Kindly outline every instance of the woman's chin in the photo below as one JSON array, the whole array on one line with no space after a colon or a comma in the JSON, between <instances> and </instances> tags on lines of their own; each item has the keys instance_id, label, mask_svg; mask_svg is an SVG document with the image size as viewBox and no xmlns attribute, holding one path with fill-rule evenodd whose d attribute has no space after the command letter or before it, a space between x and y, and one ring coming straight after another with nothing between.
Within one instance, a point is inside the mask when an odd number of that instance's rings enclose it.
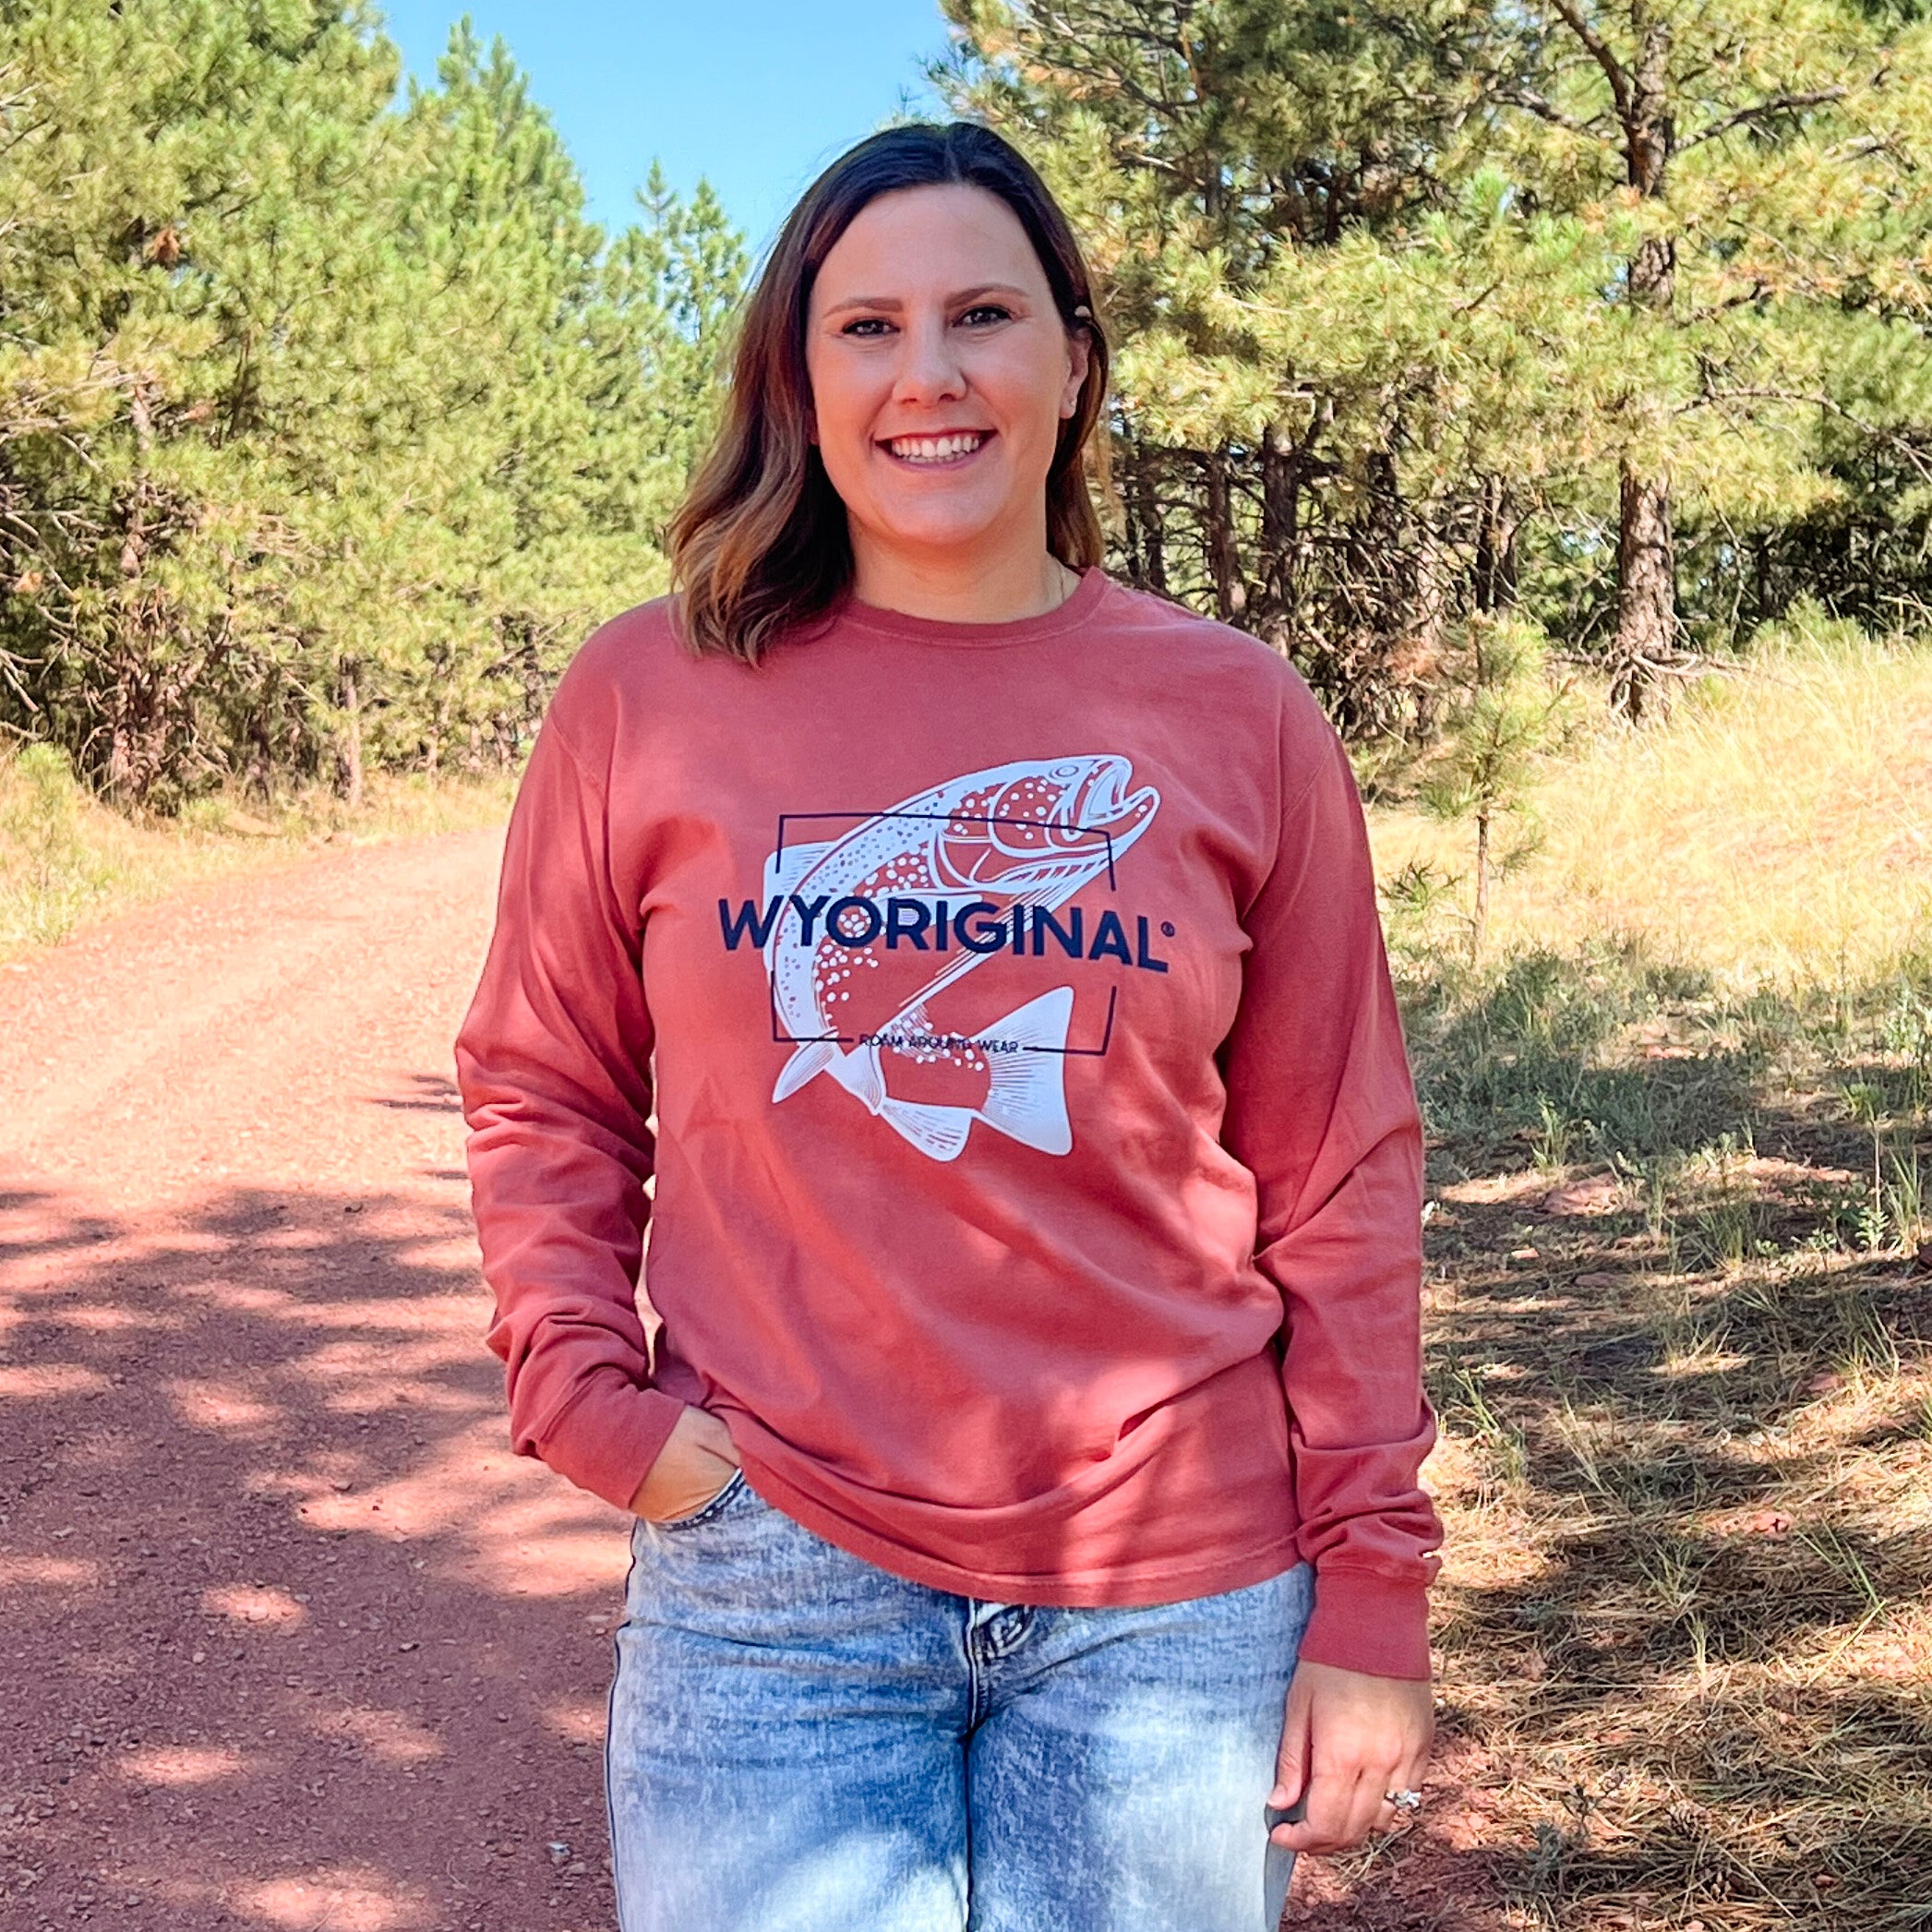
<instances>
[{"instance_id":1,"label":"woman's chin","mask_svg":"<svg viewBox=\"0 0 1932 1932\"><path fill-rule=\"evenodd\" d=\"M1000 547L1002 531L1012 526L1008 520L977 507L963 507L952 513L906 516L903 514L869 523L867 533L874 546L889 555L924 562L952 558L979 561Z\"/></svg>"}]
</instances>

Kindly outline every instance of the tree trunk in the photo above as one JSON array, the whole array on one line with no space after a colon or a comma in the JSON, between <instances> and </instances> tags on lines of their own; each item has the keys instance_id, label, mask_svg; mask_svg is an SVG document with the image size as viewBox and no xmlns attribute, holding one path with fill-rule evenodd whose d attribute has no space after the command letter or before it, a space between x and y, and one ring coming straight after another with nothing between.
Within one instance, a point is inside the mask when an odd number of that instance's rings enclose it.
<instances>
[{"instance_id":1,"label":"tree trunk","mask_svg":"<svg viewBox=\"0 0 1932 1932\"><path fill-rule=\"evenodd\" d=\"M1244 613L1247 589L1241 579L1226 450L1217 447L1206 458L1206 540L1209 567L1216 591L1217 616L1224 622L1234 622Z\"/></svg>"},{"instance_id":2,"label":"tree trunk","mask_svg":"<svg viewBox=\"0 0 1932 1932\"><path fill-rule=\"evenodd\" d=\"M1262 448L1263 502L1259 577L1261 606L1256 631L1278 651L1289 653L1292 634L1301 487L1301 449L1289 426L1276 422L1266 429Z\"/></svg>"},{"instance_id":3,"label":"tree trunk","mask_svg":"<svg viewBox=\"0 0 1932 1932\"><path fill-rule=\"evenodd\" d=\"M1668 483L1663 478L1642 476L1626 460L1620 475L1618 630L1611 694L1612 706L1634 721L1643 716L1649 697L1674 655L1676 634L1674 545Z\"/></svg>"},{"instance_id":4,"label":"tree trunk","mask_svg":"<svg viewBox=\"0 0 1932 1932\"><path fill-rule=\"evenodd\" d=\"M1133 518L1137 530L1136 558L1142 587L1164 597L1169 594L1165 544L1166 536L1164 507L1159 497L1157 458L1145 443L1135 446L1132 469L1131 499Z\"/></svg>"},{"instance_id":5,"label":"tree trunk","mask_svg":"<svg viewBox=\"0 0 1932 1932\"><path fill-rule=\"evenodd\" d=\"M265 710L257 710L250 717L246 729L247 750L243 772L244 791L247 797L264 805L272 802L275 773L270 725Z\"/></svg>"},{"instance_id":6,"label":"tree trunk","mask_svg":"<svg viewBox=\"0 0 1932 1932\"><path fill-rule=\"evenodd\" d=\"M1506 485L1502 477L1492 474L1483 478L1480 492L1471 591L1475 609L1491 614L1515 608L1518 599L1517 544L1519 522L1508 498Z\"/></svg>"},{"instance_id":7,"label":"tree trunk","mask_svg":"<svg viewBox=\"0 0 1932 1932\"><path fill-rule=\"evenodd\" d=\"M1661 672L1674 655L1677 631L1669 479L1666 474L1643 474L1627 454L1620 465L1617 626L1612 688L1613 706L1633 719L1640 716ZM1653 19L1647 25L1637 62L1629 71L1623 110L1627 182L1648 199L1663 195L1673 138L1668 99L1669 24ZM1652 236L1644 241L1627 268L1631 304L1663 313L1674 297L1674 244L1669 237Z\"/></svg>"},{"instance_id":8,"label":"tree trunk","mask_svg":"<svg viewBox=\"0 0 1932 1932\"><path fill-rule=\"evenodd\" d=\"M1408 660L1421 676L1432 676L1440 663L1448 608L1448 566L1440 534L1425 516L1417 516L1405 533L1411 559L1403 630Z\"/></svg>"},{"instance_id":9,"label":"tree trunk","mask_svg":"<svg viewBox=\"0 0 1932 1932\"><path fill-rule=\"evenodd\" d=\"M104 791L114 804L125 807L140 804L150 787L156 758L147 682L135 666L125 663L114 683L109 711L108 753L104 775Z\"/></svg>"},{"instance_id":10,"label":"tree trunk","mask_svg":"<svg viewBox=\"0 0 1932 1932\"><path fill-rule=\"evenodd\" d=\"M352 811L361 807L364 792L364 766L359 688L354 666L346 664L342 670L339 682L339 702L342 713L336 745L336 791Z\"/></svg>"}]
</instances>

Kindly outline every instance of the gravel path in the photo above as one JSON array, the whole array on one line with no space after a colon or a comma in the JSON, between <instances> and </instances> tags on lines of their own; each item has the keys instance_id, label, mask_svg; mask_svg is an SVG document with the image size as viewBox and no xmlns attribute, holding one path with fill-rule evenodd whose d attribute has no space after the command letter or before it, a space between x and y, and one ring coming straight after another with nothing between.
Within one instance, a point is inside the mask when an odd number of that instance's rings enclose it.
<instances>
[{"instance_id":1,"label":"gravel path","mask_svg":"<svg viewBox=\"0 0 1932 1932\"><path fill-rule=\"evenodd\" d=\"M348 850L142 909L0 974L0 1925L329 1932L562 1932L610 1926L598 1746L627 1546L619 1517L509 1452L468 1212L449 1047L486 944L500 834L473 833Z\"/></svg>"}]
</instances>

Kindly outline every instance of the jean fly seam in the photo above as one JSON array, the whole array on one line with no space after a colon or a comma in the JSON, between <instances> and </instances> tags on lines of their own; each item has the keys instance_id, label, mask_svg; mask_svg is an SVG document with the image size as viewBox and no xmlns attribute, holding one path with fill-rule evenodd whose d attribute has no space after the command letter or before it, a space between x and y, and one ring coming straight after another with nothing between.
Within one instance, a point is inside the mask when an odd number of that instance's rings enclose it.
<instances>
[{"instance_id":1,"label":"jean fly seam","mask_svg":"<svg viewBox=\"0 0 1932 1932\"><path fill-rule=\"evenodd\" d=\"M975 1619L982 1606L977 1600L966 1599L961 1647L967 1665L968 1690L967 1730L968 1736L983 1722L990 1709L991 1690L988 1662L980 1643L982 1632Z\"/></svg>"}]
</instances>

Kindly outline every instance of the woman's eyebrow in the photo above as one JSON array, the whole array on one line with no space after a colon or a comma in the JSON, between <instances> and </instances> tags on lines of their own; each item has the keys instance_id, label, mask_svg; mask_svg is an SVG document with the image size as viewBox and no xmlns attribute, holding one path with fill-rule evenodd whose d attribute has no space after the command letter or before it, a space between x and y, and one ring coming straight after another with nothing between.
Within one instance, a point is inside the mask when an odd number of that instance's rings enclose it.
<instances>
[{"instance_id":1,"label":"woman's eyebrow","mask_svg":"<svg viewBox=\"0 0 1932 1932\"><path fill-rule=\"evenodd\" d=\"M827 317L859 308L896 313L905 306L904 303L899 297L858 295L846 298L827 307L822 313ZM988 283L976 285L947 295L945 306L952 306L966 303L992 294L999 294L1024 298L1027 292L1015 284Z\"/></svg>"}]
</instances>

